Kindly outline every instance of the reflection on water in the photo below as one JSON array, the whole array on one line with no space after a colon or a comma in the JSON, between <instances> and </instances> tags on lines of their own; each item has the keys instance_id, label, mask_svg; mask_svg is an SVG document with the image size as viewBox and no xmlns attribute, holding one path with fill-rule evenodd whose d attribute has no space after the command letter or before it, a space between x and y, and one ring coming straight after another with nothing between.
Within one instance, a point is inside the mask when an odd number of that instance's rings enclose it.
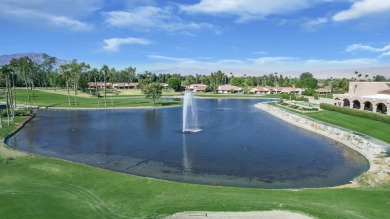
<instances>
[{"instance_id":1,"label":"reflection on water","mask_svg":"<svg viewBox=\"0 0 390 219\"><path fill-rule=\"evenodd\" d=\"M347 183L368 168L368 162L359 154L351 149L325 138L295 127L256 109L253 105L260 100L220 99L198 99L199 122L203 132L182 134L182 111L181 107L160 109L102 110L79 111L63 110L39 110L37 116L19 132L8 140L7 144L15 148L33 153L65 159L116 171L169 180L204 184L270 188L293 188L333 186Z\"/></svg>"},{"instance_id":2,"label":"reflection on water","mask_svg":"<svg viewBox=\"0 0 390 219\"><path fill-rule=\"evenodd\" d=\"M191 173L192 171L192 166L190 158L188 154L187 144L186 139L186 134L183 134L183 168L185 173Z\"/></svg>"}]
</instances>

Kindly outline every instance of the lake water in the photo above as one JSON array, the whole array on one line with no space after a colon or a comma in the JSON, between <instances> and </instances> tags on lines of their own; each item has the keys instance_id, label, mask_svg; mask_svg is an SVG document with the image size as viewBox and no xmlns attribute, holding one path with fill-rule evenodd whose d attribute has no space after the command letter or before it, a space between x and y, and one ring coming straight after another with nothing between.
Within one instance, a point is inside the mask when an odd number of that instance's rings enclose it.
<instances>
[{"instance_id":1,"label":"lake water","mask_svg":"<svg viewBox=\"0 0 390 219\"><path fill-rule=\"evenodd\" d=\"M324 187L345 184L369 168L368 161L359 153L339 143L296 127L278 119L254 107L254 104L266 100L246 99L197 99L200 128L204 131L182 134L182 107L154 109L79 110L38 110L37 116L15 135L8 139L6 143L13 148L37 154L69 160L120 172L174 181L224 186L256 187L263 188L287 188Z\"/></svg>"}]
</instances>

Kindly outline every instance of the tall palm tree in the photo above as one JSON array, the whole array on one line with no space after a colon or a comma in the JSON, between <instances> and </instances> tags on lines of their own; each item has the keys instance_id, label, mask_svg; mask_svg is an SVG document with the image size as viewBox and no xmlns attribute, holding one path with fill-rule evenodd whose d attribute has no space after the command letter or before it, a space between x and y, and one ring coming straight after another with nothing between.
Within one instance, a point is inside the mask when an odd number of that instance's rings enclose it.
<instances>
[{"instance_id":1,"label":"tall palm tree","mask_svg":"<svg viewBox=\"0 0 390 219\"><path fill-rule=\"evenodd\" d=\"M33 68L34 64L32 60L29 57L25 56L18 59L12 59L11 61L11 65L21 77L24 80L27 92L28 100L30 106L31 104L31 99L30 94L29 87L31 84L32 79L31 75L33 71Z\"/></svg>"},{"instance_id":2,"label":"tall palm tree","mask_svg":"<svg viewBox=\"0 0 390 219\"><path fill-rule=\"evenodd\" d=\"M94 78L95 86L95 92L97 97L98 103L98 107L100 107L100 99L99 94L100 96L99 92L99 88L97 84L97 79L99 75L99 71L95 68L94 67L91 71L92 77Z\"/></svg>"},{"instance_id":3,"label":"tall palm tree","mask_svg":"<svg viewBox=\"0 0 390 219\"><path fill-rule=\"evenodd\" d=\"M69 86L72 80L72 73L70 69L70 64L64 64L59 67L61 72L62 72L61 76L62 76L66 84L67 88L68 104L69 108L70 106L70 95Z\"/></svg>"},{"instance_id":4,"label":"tall palm tree","mask_svg":"<svg viewBox=\"0 0 390 219\"><path fill-rule=\"evenodd\" d=\"M101 72L103 76L104 93L104 101L105 107L107 106L106 95L106 79L109 72L109 67L107 65L103 65L101 69Z\"/></svg>"},{"instance_id":5,"label":"tall palm tree","mask_svg":"<svg viewBox=\"0 0 390 219\"><path fill-rule=\"evenodd\" d=\"M12 70L11 66L8 65L4 65L0 67L0 74L3 79L4 77L5 82L6 90L5 88L6 94L6 103L7 117L8 125L10 125L10 120L11 114L14 115L13 111L14 111L13 97L13 93L11 87L11 82ZM1 121L1 116L0 119Z\"/></svg>"}]
</instances>

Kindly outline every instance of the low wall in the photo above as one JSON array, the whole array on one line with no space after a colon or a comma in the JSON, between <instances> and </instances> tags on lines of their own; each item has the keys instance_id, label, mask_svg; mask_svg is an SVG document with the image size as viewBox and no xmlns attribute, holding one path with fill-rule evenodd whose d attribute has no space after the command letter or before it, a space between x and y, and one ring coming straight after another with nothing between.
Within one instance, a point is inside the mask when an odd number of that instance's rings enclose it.
<instances>
[{"instance_id":1,"label":"low wall","mask_svg":"<svg viewBox=\"0 0 390 219\"><path fill-rule=\"evenodd\" d=\"M254 106L265 111L289 123L302 128L327 137L337 141L357 151L367 158L370 164L370 169L367 171L374 174L377 182L383 182L386 177L390 175L390 158L382 156L386 149L390 148L389 144L372 139L370 139L362 135L357 135L350 131L340 128L322 123L288 111L265 103L259 103Z\"/></svg>"}]
</instances>

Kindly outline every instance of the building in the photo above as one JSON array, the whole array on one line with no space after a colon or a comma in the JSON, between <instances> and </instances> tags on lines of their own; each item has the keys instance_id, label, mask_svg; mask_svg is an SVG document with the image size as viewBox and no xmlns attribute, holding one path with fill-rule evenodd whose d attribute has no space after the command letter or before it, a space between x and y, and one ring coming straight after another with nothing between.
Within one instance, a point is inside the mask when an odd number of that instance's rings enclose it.
<instances>
[{"instance_id":1,"label":"building","mask_svg":"<svg viewBox=\"0 0 390 219\"><path fill-rule=\"evenodd\" d=\"M227 84L223 85L218 86L218 90L217 88L218 93L237 93L241 91L242 89L242 88L235 86Z\"/></svg>"},{"instance_id":2,"label":"building","mask_svg":"<svg viewBox=\"0 0 390 219\"><path fill-rule=\"evenodd\" d=\"M278 93L296 94L301 94L304 89L300 88L290 87L278 87L277 89Z\"/></svg>"},{"instance_id":3,"label":"building","mask_svg":"<svg viewBox=\"0 0 390 219\"><path fill-rule=\"evenodd\" d=\"M251 88L250 92L252 93L259 94L268 94L270 93L270 89L268 87L264 86L256 86L258 87Z\"/></svg>"},{"instance_id":4,"label":"building","mask_svg":"<svg viewBox=\"0 0 390 219\"><path fill-rule=\"evenodd\" d=\"M192 84L188 86L188 90L190 91L197 92L206 92L210 90L209 86L202 84Z\"/></svg>"},{"instance_id":5,"label":"building","mask_svg":"<svg viewBox=\"0 0 390 219\"><path fill-rule=\"evenodd\" d=\"M331 88L327 87L322 87L324 88L319 88L314 91L317 92L319 94L328 94L332 92Z\"/></svg>"},{"instance_id":6,"label":"building","mask_svg":"<svg viewBox=\"0 0 390 219\"><path fill-rule=\"evenodd\" d=\"M347 107L355 109L363 110L368 111L390 115L390 82L350 82L349 87L349 92L346 94L337 94L333 95L334 104L341 107Z\"/></svg>"},{"instance_id":7,"label":"building","mask_svg":"<svg viewBox=\"0 0 390 219\"><path fill-rule=\"evenodd\" d=\"M139 84L137 83L113 83L114 90L115 89L128 89L137 88L135 87Z\"/></svg>"},{"instance_id":8,"label":"building","mask_svg":"<svg viewBox=\"0 0 390 219\"><path fill-rule=\"evenodd\" d=\"M137 88L135 87L139 84L137 83L114 83L106 82L106 84L105 84L102 82L88 82L88 85L89 89L95 89L96 87L100 88L104 88L104 87L108 88L121 89L126 89Z\"/></svg>"}]
</instances>

